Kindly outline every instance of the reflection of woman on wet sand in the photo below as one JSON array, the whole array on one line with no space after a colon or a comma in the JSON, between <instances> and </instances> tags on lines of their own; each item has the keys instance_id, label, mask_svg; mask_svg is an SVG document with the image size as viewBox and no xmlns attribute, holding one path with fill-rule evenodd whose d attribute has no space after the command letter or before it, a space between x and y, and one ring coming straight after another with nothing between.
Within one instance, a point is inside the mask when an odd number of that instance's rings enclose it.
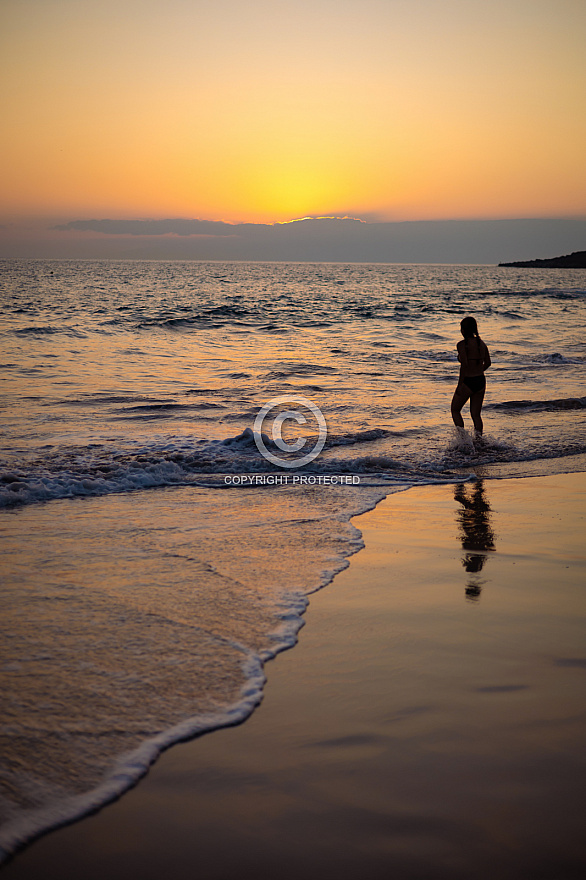
<instances>
[{"instance_id":1,"label":"reflection of woman on wet sand","mask_svg":"<svg viewBox=\"0 0 586 880\"><path fill-rule=\"evenodd\" d=\"M469 492L469 486L464 484L457 484L454 488L454 499L464 508L458 510L457 518L460 529L460 535L463 549L467 551L462 559L462 565L469 574L478 574L483 568L487 559L486 551L495 551L495 536L491 526L490 517L491 509L484 492L484 485L482 480L477 480ZM472 577L466 587L466 595L470 598L478 598L481 591L480 583Z\"/></svg>"},{"instance_id":2,"label":"reflection of woman on wet sand","mask_svg":"<svg viewBox=\"0 0 586 880\"><path fill-rule=\"evenodd\" d=\"M461 322L461 331L464 339L457 343L458 358L460 365L459 382L452 399L451 410L453 421L457 428L464 428L464 422L460 411L470 398L470 412L477 435L483 435L483 424L481 413L486 384L484 373L491 365L491 359L487 346L479 335L476 320L472 317L466 317Z\"/></svg>"}]
</instances>

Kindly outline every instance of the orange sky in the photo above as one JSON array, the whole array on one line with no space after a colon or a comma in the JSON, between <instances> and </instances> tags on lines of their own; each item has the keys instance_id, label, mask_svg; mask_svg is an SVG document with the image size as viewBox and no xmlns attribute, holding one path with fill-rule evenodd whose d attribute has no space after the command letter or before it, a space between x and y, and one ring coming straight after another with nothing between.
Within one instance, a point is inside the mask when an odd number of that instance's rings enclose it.
<instances>
[{"instance_id":1,"label":"orange sky","mask_svg":"<svg viewBox=\"0 0 586 880\"><path fill-rule=\"evenodd\" d=\"M404 219L586 216L586 52L586 2L578 0L254 0L3 0L0 10L3 139L0 148L4 179L0 201L0 221L15 224L27 218L180 217L269 222L322 214L394 220Z\"/></svg>"}]
</instances>

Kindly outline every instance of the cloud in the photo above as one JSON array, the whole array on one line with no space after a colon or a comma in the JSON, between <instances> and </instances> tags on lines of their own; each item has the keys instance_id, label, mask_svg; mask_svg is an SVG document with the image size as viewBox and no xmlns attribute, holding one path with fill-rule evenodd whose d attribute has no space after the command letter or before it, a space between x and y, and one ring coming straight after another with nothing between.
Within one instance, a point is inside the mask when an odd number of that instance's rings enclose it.
<instances>
[{"instance_id":1,"label":"cloud","mask_svg":"<svg viewBox=\"0 0 586 880\"><path fill-rule=\"evenodd\" d=\"M79 220L55 226L54 229L62 231L76 231L95 232L108 235L157 236L167 235L186 236L225 236L238 235L243 230L248 230L255 227L262 228L257 224L229 224L222 221L211 221L195 219L180 219L144 220L115 220L109 219Z\"/></svg>"},{"instance_id":2,"label":"cloud","mask_svg":"<svg viewBox=\"0 0 586 880\"><path fill-rule=\"evenodd\" d=\"M271 261L490 264L554 256L586 249L586 219L540 219L368 222L353 218L322 217L275 224L232 223L185 218L128 220L112 219L74 220L40 231L7 231L0 234L0 257L75 259L229 260Z\"/></svg>"}]
</instances>

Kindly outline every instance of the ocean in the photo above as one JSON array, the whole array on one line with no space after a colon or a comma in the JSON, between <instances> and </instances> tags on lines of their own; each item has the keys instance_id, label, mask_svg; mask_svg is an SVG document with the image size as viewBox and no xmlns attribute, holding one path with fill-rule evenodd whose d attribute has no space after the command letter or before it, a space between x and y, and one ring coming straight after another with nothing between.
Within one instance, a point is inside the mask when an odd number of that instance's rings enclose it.
<instances>
[{"instance_id":1,"label":"ocean","mask_svg":"<svg viewBox=\"0 0 586 880\"><path fill-rule=\"evenodd\" d=\"M351 518L374 507L384 496L423 484L586 471L586 271L481 266L109 261L3 261L0 276L2 310L0 496L2 555L2 694L0 790L0 847L5 856L46 830L79 817L119 796L142 776L161 751L177 741L244 720L261 700L266 660L295 643L310 593L329 585L363 544ZM459 375L456 354L460 319L472 313L492 355L484 408L484 441L455 433L449 405Z\"/></svg>"}]
</instances>

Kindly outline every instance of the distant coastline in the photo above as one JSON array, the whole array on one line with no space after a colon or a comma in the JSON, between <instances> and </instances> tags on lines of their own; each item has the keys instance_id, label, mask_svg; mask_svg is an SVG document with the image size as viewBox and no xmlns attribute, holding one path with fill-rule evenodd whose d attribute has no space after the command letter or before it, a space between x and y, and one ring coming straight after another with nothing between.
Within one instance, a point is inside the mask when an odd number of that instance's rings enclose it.
<instances>
[{"instance_id":1,"label":"distant coastline","mask_svg":"<svg viewBox=\"0 0 586 880\"><path fill-rule=\"evenodd\" d=\"M548 259L536 259L527 261L503 262L497 264L501 267L524 267L547 268L586 268L586 251L578 251L571 254Z\"/></svg>"}]
</instances>

